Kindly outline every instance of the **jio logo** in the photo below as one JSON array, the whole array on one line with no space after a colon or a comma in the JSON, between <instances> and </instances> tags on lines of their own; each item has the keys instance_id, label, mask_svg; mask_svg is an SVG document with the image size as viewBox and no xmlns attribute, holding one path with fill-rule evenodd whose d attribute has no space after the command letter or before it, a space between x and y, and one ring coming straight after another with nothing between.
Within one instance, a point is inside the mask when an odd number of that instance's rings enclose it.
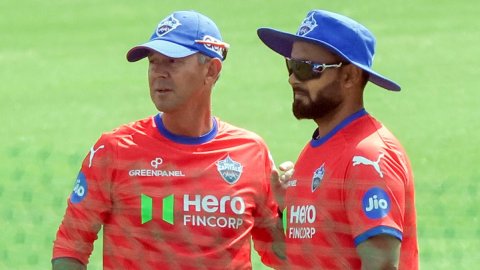
<instances>
[{"instance_id":1,"label":"jio logo","mask_svg":"<svg viewBox=\"0 0 480 270\"><path fill-rule=\"evenodd\" d=\"M368 190L365 194L362 200L362 204L364 213L366 214L368 218L373 219L377 219L385 217L389 213L390 209L390 199L387 193L382 189L378 187L375 187Z\"/></svg>"},{"instance_id":2,"label":"jio logo","mask_svg":"<svg viewBox=\"0 0 480 270\"><path fill-rule=\"evenodd\" d=\"M73 191L70 197L70 201L75 204L80 202L84 199L87 194L87 184L85 176L81 171L77 177Z\"/></svg>"}]
</instances>

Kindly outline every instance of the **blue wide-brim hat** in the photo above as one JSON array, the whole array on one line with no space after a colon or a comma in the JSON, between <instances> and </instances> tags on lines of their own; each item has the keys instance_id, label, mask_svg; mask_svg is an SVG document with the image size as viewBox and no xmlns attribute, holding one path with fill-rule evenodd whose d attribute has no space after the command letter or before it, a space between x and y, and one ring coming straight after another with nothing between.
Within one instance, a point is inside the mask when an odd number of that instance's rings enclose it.
<instances>
[{"instance_id":1,"label":"blue wide-brim hat","mask_svg":"<svg viewBox=\"0 0 480 270\"><path fill-rule=\"evenodd\" d=\"M127 52L127 61L134 62L146 57L152 50L173 58L180 58L188 56L198 52L213 58L225 59L229 45L223 41L219 30L215 23L208 17L195 11L178 11L169 15L159 23L150 38L148 42L134 47Z\"/></svg>"},{"instance_id":2,"label":"blue wide-brim hat","mask_svg":"<svg viewBox=\"0 0 480 270\"><path fill-rule=\"evenodd\" d=\"M342 57L342 58L369 73L369 81L383 88L394 91L400 91L401 87L398 84L374 71L372 67L375 50L375 38L371 32L365 27L359 23L345 16L322 10L313 10L308 13L306 17L302 22L296 34L293 34L269 28L259 28L257 31L259 38L271 49L285 57L291 57L291 53L294 42L303 41L319 45Z\"/></svg>"}]
</instances>

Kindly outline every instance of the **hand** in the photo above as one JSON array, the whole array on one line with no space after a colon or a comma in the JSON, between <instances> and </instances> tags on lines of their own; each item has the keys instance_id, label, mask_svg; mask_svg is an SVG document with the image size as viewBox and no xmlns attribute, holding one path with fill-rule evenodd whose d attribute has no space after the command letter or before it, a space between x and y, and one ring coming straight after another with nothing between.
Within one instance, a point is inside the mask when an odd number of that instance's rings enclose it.
<instances>
[{"instance_id":1,"label":"hand","mask_svg":"<svg viewBox=\"0 0 480 270\"><path fill-rule=\"evenodd\" d=\"M52 269L55 270L86 270L86 266L78 260L74 258L66 257L62 257L60 258L56 258L52 260Z\"/></svg>"},{"instance_id":2,"label":"hand","mask_svg":"<svg viewBox=\"0 0 480 270\"><path fill-rule=\"evenodd\" d=\"M282 163L279 167L280 172L276 169L273 169L271 176L271 187L279 208L283 210L285 207L285 193L288 181L292 178L294 171L294 165L292 161L287 161Z\"/></svg>"}]
</instances>

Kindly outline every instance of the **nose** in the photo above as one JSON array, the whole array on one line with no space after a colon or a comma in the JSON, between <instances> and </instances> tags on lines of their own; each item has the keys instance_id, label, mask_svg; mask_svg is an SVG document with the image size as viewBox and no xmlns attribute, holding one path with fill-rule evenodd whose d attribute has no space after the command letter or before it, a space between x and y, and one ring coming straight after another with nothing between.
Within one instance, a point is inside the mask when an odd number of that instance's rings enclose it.
<instances>
[{"instance_id":1,"label":"nose","mask_svg":"<svg viewBox=\"0 0 480 270\"><path fill-rule=\"evenodd\" d=\"M151 76L165 78L169 76L169 74L168 70L165 65L163 65L160 63L150 63L149 66L149 75Z\"/></svg>"},{"instance_id":2,"label":"nose","mask_svg":"<svg viewBox=\"0 0 480 270\"><path fill-rule=\"evenodd\" d=\"M301 83L294 74L293 72L290 76L289 74L288 82L292 87L300 84Z\"/></svg>"}]
</instances>

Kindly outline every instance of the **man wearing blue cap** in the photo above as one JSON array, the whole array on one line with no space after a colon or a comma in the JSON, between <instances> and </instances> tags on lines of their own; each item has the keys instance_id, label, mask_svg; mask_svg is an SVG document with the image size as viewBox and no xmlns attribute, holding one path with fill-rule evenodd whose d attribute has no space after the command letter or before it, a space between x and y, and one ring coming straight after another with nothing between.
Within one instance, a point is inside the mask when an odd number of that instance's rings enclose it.
<instances>
[{"instance_id":1,"label":"man wearing blue cap","mask_svg":"<svg viewBox=\"0 0 480 270\"><path fill-rule=\"evenodd\" d=\"M264 264L277 267L284 256L284 235L278 217L278 209L270 189L270 178L274 165L264 141L256 134L230 125L211 115L211 94L227 54L228 44L224 42L215 23L204 15L193 11L178 11L162 20L147 43L132 48L127 54L128 61L133 62L145 58L149 60L148 77L151 98L160 114L122 126L111 132L104 133L91 149L84 161L69 199L66 213L58 231L53 250L53 269L85 269L99 230L103 227L103 269L251 269L251 238Z\"/></svg>"},{"instance_id":2,"label":"man wearing blue cap","mask_svg":"<svg viewBox=\"0 0 480 270\"><path fill-rule=\"evenodd\" d=\"M272 178L277 200L282 209L286 226L286 250L289 269L418 269L418 249L416 229L416 215L414 199L414 182L409 160L401 144L385 127L365 110L363 102L363 91L368 81L389 90L400 91L399 85L376 72L372 68L375 45L375 39L372 33L361 24L345 16L322 10L309 11L295 35L269 28L258 28L259 38L270 48L284 57L289 75L289 82L293 90L293 113L297 119L313 119L318 126L312 137L299 156L295 165L287 162L279 167L287 173Z\"/></svg>"}]
</instances>

